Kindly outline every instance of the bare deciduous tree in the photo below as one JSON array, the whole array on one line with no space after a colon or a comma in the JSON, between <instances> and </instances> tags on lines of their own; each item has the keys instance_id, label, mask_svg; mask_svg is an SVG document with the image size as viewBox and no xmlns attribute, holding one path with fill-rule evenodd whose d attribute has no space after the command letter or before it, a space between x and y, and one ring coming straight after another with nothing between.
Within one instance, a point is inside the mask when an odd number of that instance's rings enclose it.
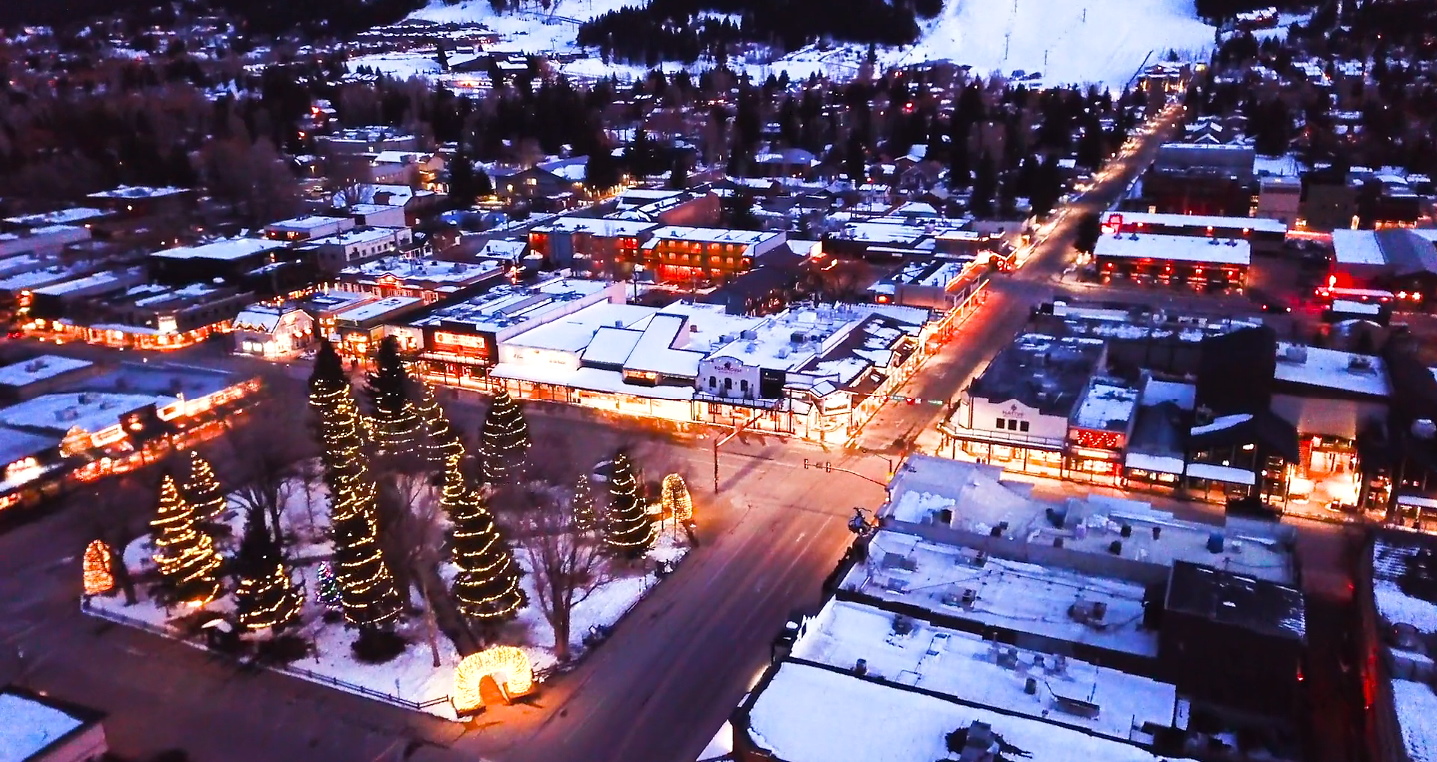
<instances>
[{"instance_id":1,"label":"bare deciduous tree","mask_svg":"<svg viewBox=\"0 0 1437 762\"><path fill-rule=\"evenodd\" d=\"M524 512L520 518L519 545L528 560L528 566L534 577L535 603L554 631L556 656L561 662L568 659L574 607L586 599L608 580L608 568L601 544L575 531L569 506L542 494L533 494L533 508Z\"/></svg>"},{"instance_id":2,"label":"bare deciduous tree","mask_svg":"<svg viewBox=\"0 0 1437 762\"><path fill-rule=\"evenodd\" d=\"M279 547L285 546L281 520L284 509L302 473L303 462L311 453L310 441L294 428L293 421L306 420L293 395L270 395L246 415L230 420L231 430L226 438L231 451L229 481L236 499L246 508L264 511Z\"/></svg>"}]
</instances>

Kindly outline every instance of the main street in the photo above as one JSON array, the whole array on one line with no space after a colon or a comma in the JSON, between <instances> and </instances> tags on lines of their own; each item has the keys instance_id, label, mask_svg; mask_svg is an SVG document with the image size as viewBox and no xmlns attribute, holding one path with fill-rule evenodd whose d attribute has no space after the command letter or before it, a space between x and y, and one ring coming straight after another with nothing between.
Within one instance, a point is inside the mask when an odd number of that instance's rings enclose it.
<instances>
[{"instance_id":1,"label":"main street","mask_svg":"<svg viewBox=\"0 0 1437 762\"><path fill-rule=\"evenodd\" d=\"M711 492L712 438L662 436L641 425L615 425L571 411L532 408L536 440L560 436L571 445L571 457L588 457L620 441L637 445L651 473L679 470L694 484L701 546L618 626L610 639L571 673L552 680L533 703L493 711L462 727L275 674L246 675L187 646L87 618L78 612L79 552L95 534L97 521L144 520L154 507L144 500L114 508L124 515L100 517L76 505L0 536L0 677L106 710L113 746L124 754L138 756L183 747L197 760L505 760L556 762L690 762L747 690L768 659L768 645L791 610L818 603L822 584L852 539L845 524L854 506L876 507L883 500L883 489L859 476L802 469L803 459L826 460L882 482L889 461L854 450L827 452L811 445L752 434L725 445L720 457L721 492ZM1144 165L1178 115L1170 113L1105 172L1092 190L1067 208L1035 244L1022 271L997 281L986 303L902 394L950 400L968 377L1019 328L1032 306L1054 295L1079 216L1105 207ZM911 439L938 420L939 408L889 404L859 440L865 449L892 451L895 438ZM461 401L456 416L471 421L476 410Z\"/></svg>"}]
</instances>

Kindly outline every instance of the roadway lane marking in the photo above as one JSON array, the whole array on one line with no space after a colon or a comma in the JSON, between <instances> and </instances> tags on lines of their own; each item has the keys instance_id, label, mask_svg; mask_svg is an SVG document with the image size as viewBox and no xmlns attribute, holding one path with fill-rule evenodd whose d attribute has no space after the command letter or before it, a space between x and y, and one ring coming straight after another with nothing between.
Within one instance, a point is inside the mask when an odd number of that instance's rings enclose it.
<instances>
[{"instance_id":1,"label":"roadway lane marking","mask_svg":"<svg viewBox=\"0 0 1437 762\"><path fill-rule=\"evenodd\" d=\"M808 532L802 532L795 537L794 543L797 544L803 540L806 536Z\"/></svg>"}]
</instances>

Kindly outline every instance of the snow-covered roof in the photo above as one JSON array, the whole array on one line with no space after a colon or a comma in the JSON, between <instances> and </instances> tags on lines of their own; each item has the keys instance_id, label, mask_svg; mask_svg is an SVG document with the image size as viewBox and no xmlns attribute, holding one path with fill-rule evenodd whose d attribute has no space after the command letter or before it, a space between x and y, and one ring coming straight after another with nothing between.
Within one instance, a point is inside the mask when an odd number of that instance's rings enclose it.
<instances>
[{"instance_id":1,"label":"snow-covered roof","mask_svg":"<svg viewBox=\"0 0 1437 762\"><path fill-rule=\"evenodd\" d=\"M1103 430L1125 430L1135 410L1139 394L1138 390L1127 387L1119 383L1096 377L1090 384L1072 419L1073 425L1081 428Z\"/></svg>"},{"instance_id":2,"label":"snow-covered roof","mask_svg":"<svg viewBox=\"0 0 1437 762\"><path fill-rule=\"evenodd\" d=\"M122 186L113 189L89 194L89 198L120 199L140 199L170 196L188 192L188 189L175 187Z\"/></svg>"},{"instance_id":3,"label":"snow-covered roof","mask_svg":"<svg viewBox=\"0 0 1437 762\"><path fill-rule=\"evenodd\" d=\"M21 762L38 758L41 753L64 737L85 725L86 721L72 715L51 704L7 690L0 692L0 762Z\"/></svg>"},{"instance_id":4,"label":"snow-covered roof","mask_svg":"<svg viewBox=\"0 0 1437 762\"><path fill-rule=\"evenodd\" d=\"M162 407L172 402L173 398L148 395L95 392L68 392L41 396L0 410L0 424L19 428L63 432L75 427L92 432L100 430L117 423L120 416L152 405Z\"/></svg>"},{"instance_id":5,"label":"snow-covered roof","mask_svg":"<svg viewBox=\"0 0 1437 762\"><path fill-rule=\"evenodd\" d=\"M487 260L471 263L443 261L427 258L390 256L346 268L339 275L349 279L369 281L384 277L390 277L405 281L418 281L434 283L465 283L496 275L500 269L499 263Z\"/></svg>"},{"instance_id":6,"label":"snow-covered roof","mask_svg":"<svg viewBox=\"0 0 1437 762\"><path fill-rule=\"evenodd\" d=\"M1254 472L1245 469L1206 463L1188 463L1185 469L1185 474L1190 477L1198 478L1230 484L1254 485L1256 481L1256 476Z\"/></svg>"},{"instance_id":7,"label":"snow-covered roof","mask_svg":"<svg viewBox=\"0 0 1437 762\"><path fill-rule=\"evenodd\" d=\"M283 248L287 245L282 242L256 238L231 238L193 246L183 246L156 252L150 256L169 259L197 259L232 260Z\"/></svg>"},{"instance_id":8,"label":"snow-covered roof","mask_svg":"<svg viewBox=\"0 0 1437 762\"><path fill-rule=\"evenodd\" d=\"M687 338L688 319L682 315L667 314L660 312L649 321L625 364L625 370L654 373L672 378L693 378L697 375L699 362L705 356L704 352L682 348Z\"/></svg>"},{"instance_id":9,"label":"snow-covered roof","mask_svg":"<svg viewBox=\"0 0 1437 762\"><path fill-rule=\"evenodd\" d=\"M655 308L635 305L600 302L542 324L518 334L506 340L509 345L566 352L584 352L587 356L587 349L600 331L621 328L642 331L642 327L655 315Z\"/></svg>"},{"instance_id":10,"label":"snow-covered roof","mask_svg":"<svg viewBox=\"0 0 1437 762\"><path fill-rule=\"evenodd\" d=\"M31 228L58 225L71 225L110 215L109 211L86 207L78 207L47 212L6 218L5 222L14 225Z\"/></svg>"},{"instance_id":11,"label":"snow-covered roof","mask_svg":"<svg viewBox=\"0 0 1437 762\"><path fill-rule=\"evenodd\" d=\"M440 308L413 323L417 326L444 326L453 330L505 333L515 336L550 319L573 313L594 303L608 300L615 285L609 282L560 277L529 285L501 285L469 299Z\"/></svg>"},{"instance_id":12,"label":"snow-covered roof","mask_svg":"<svg viewBox=\"0 0 1437 762\"><path fill-rule=\"evenodd\" d=\"M1191 215L1163 213L1121 212L1124 228L1135 225L1206 230L1210 228L1217 230L1249 230L1255 232L1286 235L1287 225L1279 220L1264 218L1207 215Z\"/></svg>"},{"instance_id":13,"label":"snow-covered roof","mask_svg":"<svg viewBox=\"0 0 1437 762\"><path fill-rule=\"evenodd\" d=\"M883 760L887 762L928 762L952 757L945 742L948 734L977 722L985 723L1006 743L1023 750L1027 756L1039 761L1085 759L1109 762L1157 762L1158 757L1134 745L1095 736L1042 721L964 705L911 690L861 679L848 671L795 662L783 662L753 700L748 713L748 733L755 746L786 762L832 762L836 760Z\"/></svg>"},{"instance_id":14,"label":"snow-covered roof","mask_svg":"<svg viewBox=\"0 0 1437 762\"><path fill-rule=\"evenodd\" d=\"M1119 233L1101 236L1098 240L1094 252L1094 256L1130 259L1142 259L1167 260L1211 264L1228 264L1246 266L1251 263L1251 244L1245 240L1209 238L1190 236Z\"/></svg>"},{"instance_id":15,"label":"snow-covered roof","mask_svg":"<svg viewBox=\"0 0 1437 762\"><path fill-rule=\"evenodd\" d=\"M674 240L705 243L729 243L748 246L755 245L772 240L784 234L777 232L679 226L665 226L654 229L651 233L653 240Z\"/></svg>"},{"instance_id":16,"label":"snow-covered roof","mask_svg":"<svg viewBox=\"0 0 1437 762\"><path fill-rule=\"evenodd\" d=\"M606 218L595 218L564 216L535 227L531 232L541 234L562 234L585 233L602 238L633 237L658 228L658 224L653 222Z\"/></svg>"},{"instance_id":17,"label":"snow-covered roof","mask_svg":"<svg viewBox=\"0 0 1437 762\"><path fill-rule=\"evenodd\" d=\"M1145 407L1152 406L1166 402L1172 402L1184 410L1191 410L1195 407L1196 388L1195 384L1164 381L1149 377L1144 386L1141 398L1141 405Z\"/></svg>"},{"instance_id":18,"label":"snow-covered roof","mask_svg":"<svg viewBox=\"0 0 1437 762\"><path fill-rule=\"evenodd\" d=\"M1387 259L1374 230L1358 230L1338 229L1332 231L1331 238L1335 262L1340 265L1356 265L1379 266L1387 264Z\"/></svg>"},{"instance_id":19,"label":"snow-covered roof","mask_svg":"<svg viewBox=\"0 0 1437 762\"><path fill-rule=\"evenodd\" d=\"M312 240L310 244L318 246L328 245L341 246L351 246L367 244L394 238L403 228L375 227L364 227L343 232Z\"/></svg>"},{"instance_id":20,"label":"snow-covered roof","mask_svg":"<svg viewBox=\"0 0 1437 762\"><path fill-rule=\"evenodd\" d=\"M971 560L977 551L927 541L915 535L883 530L874 535L867 560L851 569L840 584L843 589L855 590L887 600L904 603L987 627L994 627L1144 657L1157 656L1157 633L1141 629L1144 589L1140 584L992 557L979 567ZM1107 604L1105 624L1100 628L1075 620L1067 614L1074 603L1097 601ZM971 609L957 604L965 589L972 589L978 597ZM891 556L904 559L906 566L886 561Z\"/></svg>"},{"instance_id":21,"label":"snow-covered roof","mask_svg":"<svg viewBox=\"0 0 1437 762\"><path fill-rule=\"evenodd\" d=\"M315 215L306 215L292 218L271 223L265 226L265 230L282 230L309 231L319 228L332 226L347 222L346 218Z\"/></svg>"},{"instance_id":22,"label":"snow-covered roof","mask_svg":"<svg viewBox=\"0 0 1437 762\"><path fill-rule=\"evenodd\" d=\"M14 387L23 387L32 383L93 366L91 361L55 355L43 355L8 365L0 368L0 385Z\"/></svg>"},{"instance_id":23,"label":"snow-covered roof","mask_svg":"<svg viewBox=\"0 0 1437 762\"><path fill-rule=\"evenodd\" d=\"M35 294L51 296L61 296L86 289L120 282L125 278L135 275L137 271L123 270L121 271L103 271L78 278L44 286L34 289Z\"/></svg>"},{"instance_id":24,"label":"snow-covered roof","mask_svg":"<svg viewBox=\"0 0 1437 762\"><path fill-rule=\"evenodd\" d=\"M358 323L364 322L415 306L423 302L419 297L395 296L376 300L353 307L337 314L336 320Z\"/></svg>"},{"instance_id":25,"label":"snow-covered roof","mask_svg":"<svg viewBox=\"0 0 1437 762\"><path fill-rule=\"evenodd\" d=\"M1128 740L1133 729L1148 723L1161 727L1171 723L1176 701L1175 686L1071 658L1059 659L1050 652L1013 649L971 633L938 626L924 620L908 618L911 629L901 634L894 631L894 612L868 604L831 599L811 621L790 651L791 657L847 670L863 658L869 677L935 692L969 702L1081 729L1120 740ZM1079 716L1063 712L1057 697L1084 699L1102 707L1096 716ZM1031 694L1024 689L1028 677L1038 678L1038 691Z\"/></svg>"},{"instance_id":26,"label":"snow-covered roof","mask_svg":"<svg viewBox=\"0 0 1437 762\"><path fill-rule=\"evenodd\" d=\"M1307 347L1279 342L1274 378L1281 382L1383 398L1390 397L1392 390L1383 359L1379 357L1317 347Z\"/></svg>"}]
</instances>

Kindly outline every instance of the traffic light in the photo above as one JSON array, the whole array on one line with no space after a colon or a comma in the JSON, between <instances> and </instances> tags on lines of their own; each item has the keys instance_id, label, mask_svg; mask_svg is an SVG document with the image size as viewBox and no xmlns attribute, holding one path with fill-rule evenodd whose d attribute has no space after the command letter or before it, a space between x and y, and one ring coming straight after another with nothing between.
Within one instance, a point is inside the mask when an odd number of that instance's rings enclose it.
<instances>
[{"instance_id":1,"label":"traffic light","mask_svg":"<svg viewBox=\"0 0 1437 762\"><path fill-rule=\"evenodd\" d=\"M831 462L826 461L824 464L824 468L825 472L832 472L832 467Z\"/></svg>"}]
</instances>

